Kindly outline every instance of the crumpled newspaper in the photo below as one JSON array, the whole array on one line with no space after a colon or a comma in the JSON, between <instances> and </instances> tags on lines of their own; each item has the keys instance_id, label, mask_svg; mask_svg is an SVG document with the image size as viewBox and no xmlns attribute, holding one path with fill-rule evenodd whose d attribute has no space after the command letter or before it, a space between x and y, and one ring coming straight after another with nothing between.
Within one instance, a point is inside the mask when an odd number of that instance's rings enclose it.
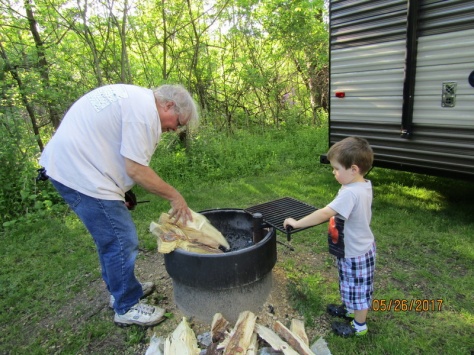
<instances>
[{"instance_id":1,"label":"crumpled newspaper","mask_svg":"<svg viewBox=\"0 0 474 355\"><path fill-rule=\"evenodd\" d=\"M152 221L150 225L150 232L157 236L158 246L158 251L165 254L179 248L192 252L206 254L224 252L218 247L222 246L226 251L230 246L225 238L209 221L204 215L195 212L191 210L193 221L183 224L181 220L175 221L170 219L169 213L162 213L157 223Z\"/></svg>"}]
</instances>

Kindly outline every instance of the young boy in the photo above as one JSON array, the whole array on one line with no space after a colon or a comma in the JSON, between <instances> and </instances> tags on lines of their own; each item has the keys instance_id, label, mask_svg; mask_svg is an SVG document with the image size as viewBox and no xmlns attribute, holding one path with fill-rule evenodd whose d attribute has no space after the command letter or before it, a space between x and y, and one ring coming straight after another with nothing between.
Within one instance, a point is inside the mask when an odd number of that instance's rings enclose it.
<instances>
[{"instance_id":1,"label":"young boy","mask_svg":"<svg viewBox=\"0 0 474 355\"><path fill-rule=\"evenodd\" d=\"M335 199L325 207L314 212L299 220L288 218L284 220L284 227L302 228L317 225L329 220L328 238L329 252L337 257L339 276L339 287L343 304L339 306L330 304L327 309L331 315L341 317L352 321L348 323L334 322L331 327L339 336L364 336L367 332L366 317L371 304L373 289L376 250L374 237L370 227L371 218L372 186L369 180L364 179L364 175L371 169L373 161L373 152L369 144L365 139L357 137L349 137L336 143L329 149L327 157L331 164L336 180L342 185Z\"/></svg>"}]
</instances>

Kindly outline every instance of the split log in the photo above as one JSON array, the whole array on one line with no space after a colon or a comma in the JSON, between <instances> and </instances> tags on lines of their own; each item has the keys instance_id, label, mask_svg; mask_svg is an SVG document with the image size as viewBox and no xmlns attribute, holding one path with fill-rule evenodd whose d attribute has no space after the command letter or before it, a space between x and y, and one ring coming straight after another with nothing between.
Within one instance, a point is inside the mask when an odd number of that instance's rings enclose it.
<instances>
[{"instance_id":1,"label":"split log","mask_svg":"<svg viewBox=\"0 0 474 355\"><path fill-rule=\"evenodd\" d=\"M211 224L205 216L191 210L193 221L189 221L184 225L181 220L177 221L172 220L169 214L162 213L157 224L153 220L150 224L150 232L157 236L158 250L161 253L169 253L175 249L180 248L191 252L207 254L210 253L223 253L219 248L221 246L226 249L231 248L223 235L214 227Z\"/></svg>"},{"instance_id":2,"label":"split log","mask_svg":"<svg viewBox=\"0 0 474 355\"><path fill-rule=\"evenodd\" d=\"M255 329L258 335L270 345L274 350L281 351L286 355L298 355L298 352L291 348L291 346L280 338L277 334L270 329L266 327L256 323Z\"/></svg>"},{"instance_id":3,"label":"split log","mask_svg":"<svg viewBox=\"0 0 474 355\"><path fill-rule=\"evenodd\" d=\"M221 313L216 313L213 318L211 326L211 333L212 341L213 343L222 341L225 337L225 333L226 333L230 323L225 319Z\"/></svg>"},{"instance_id":4,"label":"split log","mask_svg":"<svg viewBox=\"0 0 474 355\"><path fill-rule=\"evenodd\" d=\"M226 333L225 338L222 342L218 344L217 349L219 351L222 353L229 343L231 338L231 335L233 334Z\"/></svg>"},{"instance_id":5,"label":"split log","mask_svg":"<svg viewBox=\"0 0 474 355\"><path fill-rule=\"evenodd\" d=\"M171 335L166 339L164 349L164 354L167 355L177 354L184 355L196 355L200 354L200 350L197 345L197 339L193 331L184 317L183 319Z\"/></svg>"},{"instance_id":6,"label":"split log","mask_svg":"<svg viewBox=\"0 0 474 355\"><path fill-rule=\"evenodd\" d=\"M211 343L207 348L205 354L206 355L218 355L222 353L220 352L219 352L217 348L219 344L217 343Z\"/></svg>"},{"instance_id":7,"label":"split log","mask_svg":"<svg viewBox=\"0 0 474 355\"><path fill-rule=\"evenodd\" d=\"M256 333L254 332L253 331L252 335L249 347L248 347L246 355L257 355L259 349L258 348L258 338Z\"/></svg>"},{"instance_id":8,"label":"split log","mask_svg":"<svg viewBox=\"0 0 474 355\"><path fill-rule=\"evenodd\" d=\"M234 355L245 354L250 344L251 337L255 327L257 317L251 311L245 311L241 312L232 332L230 340L224 351L223 355Z\"/></svg>"},{"instance_id":9,"label":"split log","mask_svg":"<svg viewBox=\"0 0 474 355\"><path fill-rule=\"evenodd\" d=\"M225 319L221 313L216 313L213 318L211 326L211 337L212 341L211 345L207 348L206 355L213 355L222 354L221 350L225 348L228 343L230 338L228 330L229 322Z\"/></svg>"},{"instance_id":10,"label":"split log","mask_svg":"<svg viewBox=\"0 0 474 355\"><path fill-rule=\"evenodd\" d=\"M279 336L283 339L294 349L301 355L314 355L311 349L304 342L301 338L293 333L280 322L276 321L274 324L274 329Z\"/></svg>"},{"instance_id":11,"label":"split log","mask_svg":"<svg viewBox=\"0 0 474 355\"><path fill-rule=\"evenodd\" d=\"M304 322L301 320L296 319L292 319L290 327L290 331L299 337L305 344L309 346L309 340L305 331Z\"/></svg>"}]
</instances>

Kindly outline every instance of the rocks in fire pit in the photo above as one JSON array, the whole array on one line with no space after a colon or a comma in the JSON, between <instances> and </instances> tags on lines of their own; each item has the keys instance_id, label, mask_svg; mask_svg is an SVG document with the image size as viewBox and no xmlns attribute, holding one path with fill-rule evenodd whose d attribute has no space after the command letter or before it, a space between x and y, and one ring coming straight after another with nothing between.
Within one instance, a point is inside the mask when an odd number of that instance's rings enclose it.
<instances>
[{"instance_id":1,"label":"rocks in fire pit","mask_svg":"<svg viewBox=\"0 0 474 355\"><path fill-rule=\"evenodd\" d=\"M150 346L145 355L173 355L178 354L201 355L258 355L270 354L301 355L331 355L326 343L321 337L310 349L303 322L295 319L291 323L290 329L286 328L281 322L276 321L273 326L273 330L258 323L256 315L248 310L240 313L239 317L234 327L230 330L230 323L219 313L215 314L212 323L210 332L201 335L196 337L185 317L172 334L165 339L153 337Z\"/></svg>"}]
</instances>

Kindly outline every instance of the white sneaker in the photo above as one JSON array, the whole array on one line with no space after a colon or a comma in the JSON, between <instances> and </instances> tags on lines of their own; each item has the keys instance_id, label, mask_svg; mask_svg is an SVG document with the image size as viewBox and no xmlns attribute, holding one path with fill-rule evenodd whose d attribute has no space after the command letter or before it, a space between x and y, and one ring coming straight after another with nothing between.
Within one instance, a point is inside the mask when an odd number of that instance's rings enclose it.
<instances>
[{"instance_id":1,"label":"white sneaker","mask_svg":"<svg viewBox=\"0 0 474 355\"><path fill-rule=\"evenodd\" d=\"M143 282L145 283L141 283L143 294L142 298L144 298L151 294L153 291L155 287L154 283L152 282ZM110 296L109 304L109 308L113 309L114 305L115 299L113 295Z\"/></svg>"},{"instance_id":2,"label":"white sneaker","mask_svg":"<svg viewBox=\"0 0 474 355\"><path fill-rule=\"evenodd\" d=\"M122 315L115 313L114 321L117 325L122 326L127 326L133 324L144 326L150 326L155 325L159 323L164 320L164 316L165 310L161 308L142 303L139 302L130 308L128 312Z\"/></svg>"}]
</instances>

